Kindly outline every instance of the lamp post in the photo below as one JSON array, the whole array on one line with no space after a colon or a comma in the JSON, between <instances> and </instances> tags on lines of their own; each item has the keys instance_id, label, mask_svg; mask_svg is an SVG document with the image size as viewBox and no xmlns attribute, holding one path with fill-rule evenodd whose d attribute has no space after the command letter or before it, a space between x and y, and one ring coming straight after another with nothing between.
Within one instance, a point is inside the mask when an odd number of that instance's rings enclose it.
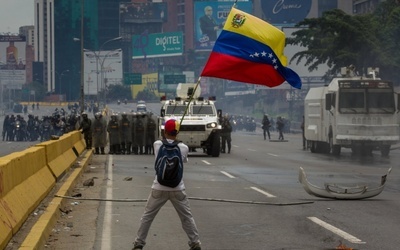
<instances>
[{"instance_id":1,"label":"lamp post","mask_svg":"<svg viewBox=\"0 0 400 250\"><path fill-rule=\"evenodd\" d=\"M109 54L122 51L120 50L122 49L118 49L110 51L109 52L105 54L103 59L101 61L100 65L100 69L101 75L100 84L103 89L104 93L104 104L106 104L106 90L107 92L106 86L106 82L104 80L104 70L105 72L104 64L106 60L107 59ZM110 65L112 64L111 62Z\"/></svg>"},{"instance_id":2,"label":"lamp post","mask_svg":"<svg viewBox=\"0 0 400 250\"><path fill-rule=\"evenodd\" d=\"M112 69L111 66L112 64L117 63L122 63L122 61L115 61L110 63L105 67L101 67L104 69L102 70L104 73L104 91L103 96L104 102L106 102L107 96L107 85L108 81L107 74L109 72L115 71L115 69Z\"/></svg>"},{"instance_id":3,"label":"lamp post","mask_svg":"<svg viewBox=\"0 0 400 250\"><path fill-rule=\"evenodd\" d=\"M80 46L81 64L80 90L80 107L81 115L84 111L84 9L85 1L83 0L81 0L81 23Z\"/></svg>"},{"instance_id":4,"label":"lamp post","mask_svg":"<svg viewBox=\"0 0 400 250\"><path fill-rule=\"evenodd\" d=\"M101 74L100 77L100 87L103 87L103 66L104 62L107 57L111 52L115 52L116 50L109 51L108 53L103 56L101 54L102 51L104 46L108 43L115 41L118 41L122 39L121 35L120 37L116 37L108 40L103 43L100 47L98 51L94 51L86 49L84 49L85 52L89 52L93 53L94 56L96 61L96 78L97 88L97 92L99 92L99 73ZM100 63L100 71L99 68L99 61ZM121 49L116 49L119 50Z\"/></svg>"}]
</instances>

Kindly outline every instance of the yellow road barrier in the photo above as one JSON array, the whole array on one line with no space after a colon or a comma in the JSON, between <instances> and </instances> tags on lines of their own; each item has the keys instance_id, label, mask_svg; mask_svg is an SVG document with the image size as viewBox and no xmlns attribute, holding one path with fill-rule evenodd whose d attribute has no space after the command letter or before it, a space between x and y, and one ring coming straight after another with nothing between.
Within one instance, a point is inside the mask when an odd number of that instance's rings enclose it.
<instances>
[{"instance_id":1,"label":"yellow road barrier","mask_svg":"<svg viewBox=\"0 0 400 250\"><path fill-rule=\"evenodd\" d=\"M18 231L27 218L48 194L55 184L55 180L46 163L45 152L44 148L36 147L32 147L23 151L14 153L0 158L0 218L5 226L1 226L0 229L5 230L4 235L2 230L0 234L0 248L3 248L8 241L11 233L12 236Z\"/></svg>"}]
</instances>

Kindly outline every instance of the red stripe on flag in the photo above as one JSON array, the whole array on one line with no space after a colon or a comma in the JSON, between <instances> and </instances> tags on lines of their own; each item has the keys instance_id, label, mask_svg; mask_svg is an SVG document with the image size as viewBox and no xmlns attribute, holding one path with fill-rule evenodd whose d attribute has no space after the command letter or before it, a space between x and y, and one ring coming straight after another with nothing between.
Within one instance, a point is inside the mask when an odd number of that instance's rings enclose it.
<instances>
[{"instance_id":1,"label":"red stripe on flag","mask_svg":"<svg viewBox=\"0 0 400 250\"><path fill-rule=\"evenodd\" d=\"M232 56L215 52L211 52L210 56L206 65L201 74L201 76L207 76L225 79L228 79L241 82L248 83L264 85L270 87L280 86L279 85L285 82L285 79L276 71L272 65L266 64L256 63Z\"/></svg>"}]
</instances>

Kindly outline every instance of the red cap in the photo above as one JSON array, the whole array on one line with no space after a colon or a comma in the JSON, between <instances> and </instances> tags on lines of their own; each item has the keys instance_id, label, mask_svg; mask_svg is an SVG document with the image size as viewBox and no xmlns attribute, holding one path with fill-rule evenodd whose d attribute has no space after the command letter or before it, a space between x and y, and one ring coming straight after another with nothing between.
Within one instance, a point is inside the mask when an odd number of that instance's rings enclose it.
<instances>
[{"instance_id":1,"label":"red cap","mask_svg":"<svg viewBox=\"0 0 400 250\"><path fill-rule=\"evenodd\" d=\"M180 125L180 123L174 119L171 119L167 121L164 126L165 132L171 135L177 135L179 131Z\"/></svg>"}]
</instances>

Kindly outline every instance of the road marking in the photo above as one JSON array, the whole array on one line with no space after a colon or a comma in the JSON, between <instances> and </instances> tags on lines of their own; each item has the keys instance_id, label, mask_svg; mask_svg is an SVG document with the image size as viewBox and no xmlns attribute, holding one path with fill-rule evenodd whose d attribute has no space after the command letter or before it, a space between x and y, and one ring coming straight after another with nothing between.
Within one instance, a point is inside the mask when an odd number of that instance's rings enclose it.
<instances>
[{"instance_id":1,"label":"road marking","mask_svg":"<svg viewBox=\"0 0 400 250\"><path fill-rule=\"evenodd\" d=\"M364 244L367 242L364 242L352 235L345 232L340 229L333 226L321 220L316 217L306 217L318 225L325 228L326 229L339 236L352 243L359 244Z\"/></svg>"},{"instance_id":2,"label":"road marking","mask_svg":"<svg viewBox=\"0 0 400 250\"><path fill-rule=\"evenodd\" d=\"M112 249L111 246L111 240L112 212L112 203L111 201L107 201L105 204L104 221L103 225L102 238L101 249L108 250ZM106 198L107 200L112 199L113 195L112 194L112 186L113 186L112 182L113 176L112 171L113 159L113 155L108 155L108 160L107 183Z\"/></svg>"},{"instance_id":3,"label":"road marking","mask_svg":"<svg viewBox=\"0 0 400 250\"><path fill-rule=\"evenodd\" d=\"M236 178L236 177L224 171L220 171L220 172L230 178Z\"/></svg>"},{"instance_id":4,"label":"road marking","mask_svg":"<svg viewBox=\"0 0 400 250\"><path fill-rule=\"evenodd\" d=\"M266 153L271 156L278 157L279 155L272 154L270 153Z\"/></svg>"},{"instance_id":5,"label":"road marking","mask_svg":"<svg viewBox=\"0 0 400 250\"><path fill-rule=\"evenodd\" d=\"M249 147L248 151L255 151L253 152L257 151L254 149L250 149Z\"/></svg>"},{"instance_id":6,"label":"road marking","mask_svg":"<svg viewBox=\"0 0 400 250\"><path fill-rule=\"evenodd\" d=\"M272 198L277 197L267 192L256 187L252 187L250 188L265 195L270 198Z\"/></svg>"},{"instance_id":7,"label":"road marking","mask_svg":"<svg viewBox=\"0 0 400 250\"><path fill-rule=\"evenodd\" d=\"M208 165L211 165L211 163L207 162L209 161L203 160L201 161Z\"/></svg>"}]
</instances>

